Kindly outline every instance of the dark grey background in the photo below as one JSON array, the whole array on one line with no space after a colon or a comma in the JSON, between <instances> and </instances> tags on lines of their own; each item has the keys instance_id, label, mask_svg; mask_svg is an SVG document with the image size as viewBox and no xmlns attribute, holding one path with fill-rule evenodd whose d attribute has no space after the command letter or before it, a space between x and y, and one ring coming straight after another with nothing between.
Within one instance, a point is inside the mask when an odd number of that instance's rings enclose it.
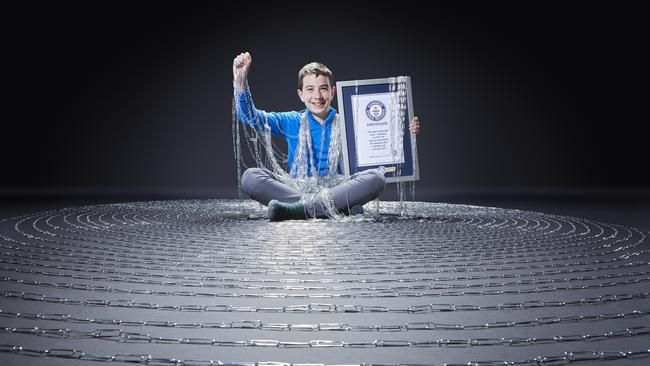
<instances>
[{"instance_id":1,"label":"dark grey background","mask_svg":"<svg viewBox=\"0 0 650 366\"><path fill-rule=\"evenodd\" d=\"M647 176L647 137L642 126L647 120L646 14L638 6L496 3L482 4L459 2L423 6L403 1L393 3L311 2L265 5L251 2L228 6L217 4L105 3L3 6L3 127L1 135L0 219L42 210L88 204L155 199L237 197L231 137L231 60L239 51L252 51L254 63L250 79L258 106L271 110L303 109L295 94L296 73L303 64L318 59L332 68L338 81L410 74L412 78L415 108L424 126L418 140L422 178L416 189L416 199L527 209L574 216L650 229L650 180ZM626 338L608 344L617 350L635 347ZM25 363L25 357L4 354L7 363ZM171 354L168 348L153 347L160 354ZM390 187L384 199L394 198L394 187ZM621 311L613 304L602 312Z\"/></svg>"},{"instance_id":2,"label":"dark grey background","mask_svg":"<svg viewBox=\"0 0 650 366\"><path fill-rule=\"evenodd\" d=\"M179 4L144 3L115 5L108 2L99 5L61 4L24 8L8 8L4 47L6 90L2 152L3 168L0 192L4 197L31 197L55 195L130 195L140 197L236 197L236 177L231 138L232 59L238 52L251 51L254 60L250 81L258 107L270 110L304 109L295 94L297 70L308 61L320 60L333 69L336 80L344 80L411 75L415 110L424 127L418 139L421 175L415 197L424 201L452 201L460 195L585 195L598 200L602 191L646 196L650 186L647 170L647 136L640 125L646 121L648 58L643 54L645 35L640 8L628 7L502 3L431 5L334 2L261 5Z\"/></svg>"}]
</instances>

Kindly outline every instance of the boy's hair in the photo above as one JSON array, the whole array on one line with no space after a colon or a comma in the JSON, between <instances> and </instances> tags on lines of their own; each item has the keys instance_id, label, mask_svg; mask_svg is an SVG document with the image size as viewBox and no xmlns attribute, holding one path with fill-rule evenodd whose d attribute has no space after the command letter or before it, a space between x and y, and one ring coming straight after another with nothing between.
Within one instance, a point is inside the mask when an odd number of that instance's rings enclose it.
<instances>
[{"instance_id":1,"label":"boy's hair","mask_svg":"<svg viewBox=\"0 0 650 366\"><path fill-rule=\"evenodd\" d=\"M319 62L312 62L302 67L298 74L298 89L302 90L303 86L303 80L306 75L312 74L318 76L322 75L328 77L330 82L330 87L333 82L333 78L332 73L325 65Z\"/></svg>"}]
</instances>

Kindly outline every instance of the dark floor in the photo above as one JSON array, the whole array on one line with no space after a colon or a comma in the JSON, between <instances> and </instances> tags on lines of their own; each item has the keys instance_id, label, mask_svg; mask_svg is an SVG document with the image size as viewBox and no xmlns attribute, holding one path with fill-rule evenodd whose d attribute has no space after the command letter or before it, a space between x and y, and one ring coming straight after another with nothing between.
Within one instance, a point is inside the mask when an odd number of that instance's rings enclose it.
<instances>
[{"instance_id":1,"label":"dark floor","mask_svg":"<svg viewBox=\"0 0 650 366\"><path fill-rule=\"evenodd\" d=\"M608 223L625 225L642 229L650 230L650 189L598 191L548 191L518 190L514 193L504 191L481 193L467 193L467 191L429 191L417 188L415 200L427 202L460 203L474 205L517 209L584 218ZM0 218L4 218L26 214L44 210L68 207L110 203L158 200L209 198L236 198L232 194L220 195L185 195L175 196L167 194L161 195L112 195L108 194L94 195L63 194L51 195L9 195L0 193ZM385 200L396 200L395 188L389 187L382 197Z\"/></svg>"},{"instance_id":2,"label":"dark floor","mask_svg":"<svg viewBox=\"0 0 650 366\"><path fill-rule=\"evenodd\" d=\"M172 200L202 198L197 196L141 195L44 195L0 196L0 232L3 236L3 253L0 342L0 364L93 365L92 356L74 361L64 357L72 349L131 361L135 352L162 358L154 359L165 365L190 353L195 359L264 360L358 364L362 362L437 364L475 359L540 360L553 365L555 357L591 357L597 352L612 365L646 365L648 356L643 339L648 333L647 294L649 290L647 232L594 223L598 221L650 230L650 195L643 192L492 192L488 195L418 190L415 200L509 208L590 219L586 220L559 219L527 212L429 204L443 220L416 220L274 223L264 220L265 211L252 201L237 202L235 210L225 201L200 203ZM428 313L338 312L195 312L191 306L224 304L264 310L289 305L358 304L398 309L424 304L453 305L473 304L483 311L444 311ZM361 327L376 324L388 324L382 332L291 332L266 329L203 329L192 324L243 324L250 319L265 324L349 323ZM349 345L334 352L319 346L288 349L277 347L204 347L210 339L224 341L311 343L314 339L339 340ZM526 322L531 319L543 319L537 326L417 330L396 334L390 324L415 324L426 321L442 325ZM63 211L13 220L7 218L53 209L111 203L158 200L162 202ZM373 348L376 343L403 347L405 341L444 340L449 347ZM131 325L136 319L183 324L171 328ZM187 305L187 311L159 312L157 305ZM384 197L383 208L395 209L394 196L390 186ZM482 347L454 348L468 339L483 342ZM43 330L55 335L70 331L74 339L50 337ZM502 345L503 340L523 340L523 346ZM142 344L137 340L160 337L166 341ZM62 325L58 319L62 314L78 320ZM145 308L124 306L125 301L144 304ZM621 358L621 352L639 352L638 356ZM116 303L108 307L94 305L103 300ZM101 343L88 335L101 331ZM508 304L502 310L487 309L497 304ZM579 338L591 334L596 343ZM354 343L373 347L355 348Z\"/></svg>"},{"instance_id":3,"label":"dark floor","mask_svg":"<svg viewBox=\"0 0 650 366\"><path fill-rule=\"evenodd\" d=\"M642 229L650 230L650 195L644 194L574 195L569 194L555 195L522 195L478 195L452 196L441 200L441 202L456 203L463 203L475 205L517 209L584 218L608 223L625 225Z\"/></svg>"}]
</instances>

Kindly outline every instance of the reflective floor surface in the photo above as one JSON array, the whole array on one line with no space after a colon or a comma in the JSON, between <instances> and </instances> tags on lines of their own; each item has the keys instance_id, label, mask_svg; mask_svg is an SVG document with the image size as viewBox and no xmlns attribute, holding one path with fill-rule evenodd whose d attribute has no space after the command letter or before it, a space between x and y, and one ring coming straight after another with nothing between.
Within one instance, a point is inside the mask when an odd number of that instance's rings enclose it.
<instances>
[{"instance_id":1,"label":"reflective floor surface","mask_svg":"<svg viewBox=\"0 0 650 366\"><path fill-rule=\"evenodd\" d=\"M530 211L469 205L416 202L386 202L366 204L364 215L335 220L267 222L265 208L251 200L169 200L86 205L37 211L24 207L0 218L1 273L0 310L0 360L7 364L95 364L99 362L173 365L281 363L300 364L482 364L552 364L563 363L646 364L649 359L650 231L591 219Z\"/></svg>"}]
</instances>

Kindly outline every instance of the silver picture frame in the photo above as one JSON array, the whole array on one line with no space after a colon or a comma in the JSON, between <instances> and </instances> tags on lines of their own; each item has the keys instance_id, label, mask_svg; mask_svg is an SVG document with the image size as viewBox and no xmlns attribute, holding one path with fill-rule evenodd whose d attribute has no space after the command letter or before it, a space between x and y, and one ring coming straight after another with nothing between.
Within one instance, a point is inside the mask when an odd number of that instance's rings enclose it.
<instances>
[{"instance_id":1,"label":"silver picture frame","mask_svg":"<svg viewBox=\"0 0 650 366\"><path fill-rule=\"evenodd\" d=\"M339 117L341 125L342 167L344 175L349 176L364 170L371 169L383 168L387 183L393 183L419 180L419 169L416 136L409 131L409 125L414 115L411 84L411 80L409 76L360 80L340 81L336 83ZM372 119L373 108L377 109L376 113L378 118L387 119L382 113L383 104L380 100L381 96L386 99L388 94L395 93L397 83L402 83L402 90L406 92L406 106L403 136L403 156L399 157L399 161L384 161L368 159L364 153L365 144L370 142L366 139L359 139L363 128L358 128L357 123L362 119L360 116L362 112ZM360 100L373 100L369 103L365 102L359 103ZM385 140L385 133L379 136Z\"/></svg>"}]
</instances>

